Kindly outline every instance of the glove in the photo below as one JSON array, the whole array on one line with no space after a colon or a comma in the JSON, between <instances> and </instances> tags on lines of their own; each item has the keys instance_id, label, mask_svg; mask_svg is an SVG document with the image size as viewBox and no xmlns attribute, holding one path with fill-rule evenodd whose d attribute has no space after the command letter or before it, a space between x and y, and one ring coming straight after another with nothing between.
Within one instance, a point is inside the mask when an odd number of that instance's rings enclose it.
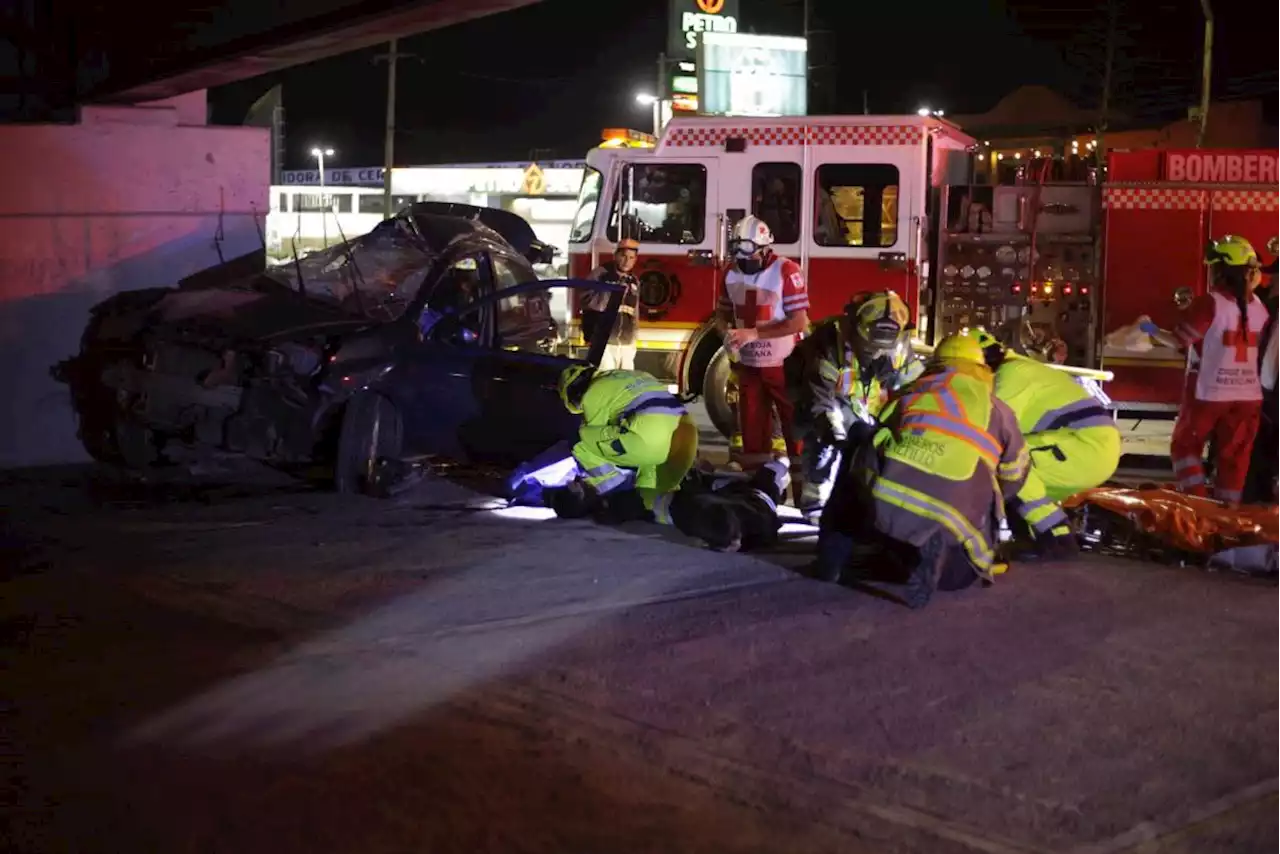
<instances>
[{"instance_id":1,"label":"glove","mask_svg":"<svg viewBox=\"0 0 1280 854\"><path fill-rule=\"evenodd\" d=\"M827 413L818 419L816 426L819 442L824 445L834 445L843 443L847 437L843 421L837 413Z\"/></svg>"},{"instance_id":2,"label":"glove","mask_svg":"<svg viewBox=\"0 0 1280 854\"><path fill-rule=\"evenodd\" d=\"M726 346L732 351L738 350L744 345L752 341L757 340L758 334L754 328L745 328L741 329L734 329L728 330L725 340Z\"/></svg>"},{"instance_id":3,"label":"glove","mask_svg":"<svg viewBox=\"0 0 1280 854\"><path fill-rule=\"evenodd\" d=\"M1143 332L1152 336L1157 335L1161 330L1155 323L1148 319L1140 323L1137 327Z\"/></svg>"}]
</instances>

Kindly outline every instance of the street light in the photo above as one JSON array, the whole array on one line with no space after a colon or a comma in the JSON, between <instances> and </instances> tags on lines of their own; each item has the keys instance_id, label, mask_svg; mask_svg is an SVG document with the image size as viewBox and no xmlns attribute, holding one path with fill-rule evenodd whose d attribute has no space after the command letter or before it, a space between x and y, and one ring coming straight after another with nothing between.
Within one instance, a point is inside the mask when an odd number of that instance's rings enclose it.
<instances>
[{"instance_id":1,"label":"street light","mask_svg":"<svg viewBox=\"0 0 1280 854\"><path fill-rule=\"evenodd\" d=\"M324 157L328 156L333 156L335 152L332 148L323 148L316 147L311 150L310 154L318 160L319 182L320 186L324 187L325 175Z\"/></svg>"},{"instance_id":2,"label":"street light","mask_svg":"<svg viewBox=\"0 0 1280 854\"><path fill-rule=\"evenodd\" d=\"M636 102L642 106L651 106L652 110L653 130L654 137L660 136L661 128L661 101L657 96L647 93L638 93L635 97Z\"/></svg>"}]
</instances>

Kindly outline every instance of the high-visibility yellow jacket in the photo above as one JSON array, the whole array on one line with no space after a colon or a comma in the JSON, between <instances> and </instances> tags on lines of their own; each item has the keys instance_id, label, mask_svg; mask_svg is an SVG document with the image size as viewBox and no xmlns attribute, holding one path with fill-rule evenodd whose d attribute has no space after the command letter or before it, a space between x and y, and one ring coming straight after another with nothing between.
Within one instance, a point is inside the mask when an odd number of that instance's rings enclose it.
<instances>
[{"instance_id":1,"label":"high-visibility yellow jacket","mask_svg":"<svg viewBox=\"0 0 1280 854\"><path fill-rule=\"evenodd\" d=\"M893 539L919 546L939 532L964 548L977 571L987 577L996 558L992 545L1005 500L1014 496L1026 477L1031 462L1011 409L993 395L991 372L983 366L933 368L882 411L881 420L885 426L876 436L881 468L871 490L877 505L876 527Z\"/></svg>"},{"instance_id":2,"label":"high-visibility yellow jacket","mask_svg":"<svg viewBox=\"0 0 1280 854\"><path fill-rule=\"evenodd\" d=\"M1079 429L1086 427L1115 427L1114 417L1110 411L1069 375L1042 363L1011 354L995 372L995 395L1010 407L1016 418L1019 429L1025 435L1066 428Z\"/></svg>"}]
</instances>

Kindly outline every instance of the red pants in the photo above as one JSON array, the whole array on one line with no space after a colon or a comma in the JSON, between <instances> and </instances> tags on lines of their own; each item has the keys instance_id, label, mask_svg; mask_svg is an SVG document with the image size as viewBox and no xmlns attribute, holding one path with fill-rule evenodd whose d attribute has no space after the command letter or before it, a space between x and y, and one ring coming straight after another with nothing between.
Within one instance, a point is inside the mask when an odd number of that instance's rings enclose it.
<instances>
[{"instance_id":1,"label":"red pants","mask_svg":"<svg viewBox=\"0 0 1280 854\"><path fill-rule=\"evenodd\" d=\"M742 440L742 463L744 468L755 469L772 459L773 413L775 409L793 466L799 459L795 439L794 418L794 407L787 392L783 366L757 367L735 364L734 368L738 389L738 415Z\"/></svg>"},{"instance_id":2,"label":"red pants","mask_svg":"<svg viewBox=\"0 0 1280 854\"><path fill-rule=\"evenodd\" d=\"M1218 402L1186 398L1177 418L1172 435L1171 450L1174 471L1181 492L1203 496L1207 493L1202 461L1205 445L1211 435L1216 439L1216 447L1214 497L1221 501L1240 502L1248 470L1252 446L1260 423L1261 403L1256 401L1242 402Z\"/></svg>"}]
</instances>

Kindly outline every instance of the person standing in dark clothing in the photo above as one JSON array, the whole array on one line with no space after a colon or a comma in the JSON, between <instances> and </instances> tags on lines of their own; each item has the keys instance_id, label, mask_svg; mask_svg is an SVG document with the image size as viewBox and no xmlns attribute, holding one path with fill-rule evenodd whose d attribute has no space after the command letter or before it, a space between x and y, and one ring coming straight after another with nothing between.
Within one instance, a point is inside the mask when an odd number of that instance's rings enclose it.
<instances>
[{"instance_id":1,"label":"person standing in dark clothing","mask_svg":"<svg viewBox=\"0 0 1280 854\"><path fill-rule=\"evenodd\" d=\"M1253 446L1243 499L1249 503L1274 503L1277 499L1277 476L1280 465L1280 430L1277 423L1280 418L1280 399L1277 395L1277 319L1277 254L1280 250L1276 238L1272 238L1267 247L1273 258L1269 265L1262 267L1262 274L1267 277L1266 285L1255 291L1270 315L1259 340L1259 374L1263 400L1260 424Z\"/></svg>"},{"instance_id":2,"label":"person standing in dark clothing","mask_svg":"<svg viewBox=\"0 0 1280 854\"><path fill-rule=\"evenodd\" d=\"M624 238L618 242L613 260L592 271L589 278L606 283L621 285L625 290L613 329L600 329L602 314L607 307L609 295L608 291L596 291L585 297L582 313L583 338L589 343L595 341L597 335L608 336L608 341L600 366L600 371L617 370L633 370L637 344L637 330L639 307L639 281L633 272L638 261L639 242L631 238Z\"/></svg>"}]
</instances>

